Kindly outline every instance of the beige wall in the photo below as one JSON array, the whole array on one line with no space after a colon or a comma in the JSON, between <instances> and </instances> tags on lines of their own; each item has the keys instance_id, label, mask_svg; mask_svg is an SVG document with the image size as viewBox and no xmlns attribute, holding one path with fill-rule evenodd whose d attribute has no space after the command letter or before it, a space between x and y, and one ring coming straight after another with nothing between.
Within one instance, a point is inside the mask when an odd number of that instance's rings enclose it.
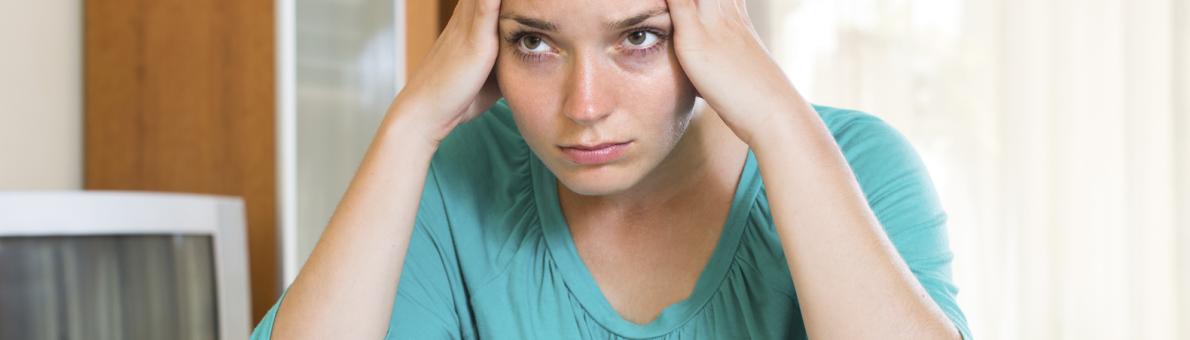
<instances>
[{"instance_id":1,"label":"beige wall","mask_svg":"<svg viewBox=\"0 0 1190 340\"><path fill-rule=\"evenodd\" d=\"M39 1L0 1L0 96L0 190L80 189L82 185L81 100L81 0L43 0Z\"/></svg>"}]
</instances>

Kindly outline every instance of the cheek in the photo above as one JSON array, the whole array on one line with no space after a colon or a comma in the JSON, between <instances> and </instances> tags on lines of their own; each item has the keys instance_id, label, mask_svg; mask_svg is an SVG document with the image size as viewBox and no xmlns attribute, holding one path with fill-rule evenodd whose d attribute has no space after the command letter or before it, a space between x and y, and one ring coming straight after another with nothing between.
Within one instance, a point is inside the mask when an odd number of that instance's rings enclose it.
<instances>
[{"instance_id":1,"label":"cheek","mask_svg":"<svg viewBox=\"0 0 1190 340\"><path fill-rule=\"evenodd\" d=\"M671 97L676 99L678 106L684 106L686 112L692 107L696 92L694 87L681 67L677 58L673 52L668 52L666 62L664 62L665 66L660 68L665 75L666 85L671 93Z\"/></svg>"},{"instance_id":2,"label":"cheek","mask_svg":"<svg viewBox=\"0 0 1190 340\"><path fill-rule=\"evenodd\" d=\"M690 112L694 102L694 89L672 53L667 53L648 60L621 60L605 64L598 87L601 96L607 96L603 100L618 107L610 108L621 116L613 117L604 128L631 128L633 134L662 135L679 134L690 118ZM511 56L502 53L496 64L497 81L522 133L530 143L541 138L550 137L552 132L561 132L569 126L560 111L564 105L567 71L564 65L543 66L539 65L527 65Z\"/></svg>"},{"instance_id":3,"label":"cheek","mask_svg":"<svg viewBox=\"0 0 1190 340\"><path fill-rule=\"evenodd\" d=\"M625 102L636 106L634 112L647 113L647 117L654 129L678 129L667 132L680 134L690 119L695 97L695 92L693 86L688 79L675 58L669 53L669 59L661 58L653 62L648 71L638 73L634 80L626 83L626 87L631 90L630 100Z\"/></svg>"},{"instance_id":4,"label":"cheek","mask_svg":"<svg viewBox=\"0 0 1190 340\"><path fill-rule=\"evenodd\" d=\"M517 126L526 141L532 144L550 134L549 128L556 125L556 117L554 113L555 101L560 96L555 87L548 86L549 80L534 74L522 66L515 64L520 62L514 59L505 59L502 55L496 64L497 81L505 100L512 112Z\"/></svg>"}]
</instances>

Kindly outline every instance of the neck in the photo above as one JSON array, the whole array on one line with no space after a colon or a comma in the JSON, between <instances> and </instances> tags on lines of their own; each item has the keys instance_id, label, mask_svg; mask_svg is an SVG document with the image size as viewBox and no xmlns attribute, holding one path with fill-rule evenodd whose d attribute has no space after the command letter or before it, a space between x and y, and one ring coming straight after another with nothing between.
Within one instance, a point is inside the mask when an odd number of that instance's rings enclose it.
<instances>
[{"instance_id":1,"label":"neck","mask_svg":"<svg viewBox=\"0 0 1190 340\"><path fill-rule=\"evenodd\" d=\"M599 216L603 219L635 221L646 220L650 216L664 215L671 212L694 211L690 209L707 203L706 196L725 192L730 196L734 193L738 178L747 154L748 146L736 136L719 117L717 113L708 109L696 111L687 131L667 158L648 174L635 186L625 191L611 195L595 196L584 196L573 192L559 184L559 194L564 210L590 216ZM567 207L582 207L580 212Z\"/></svg>"}]
</instances>

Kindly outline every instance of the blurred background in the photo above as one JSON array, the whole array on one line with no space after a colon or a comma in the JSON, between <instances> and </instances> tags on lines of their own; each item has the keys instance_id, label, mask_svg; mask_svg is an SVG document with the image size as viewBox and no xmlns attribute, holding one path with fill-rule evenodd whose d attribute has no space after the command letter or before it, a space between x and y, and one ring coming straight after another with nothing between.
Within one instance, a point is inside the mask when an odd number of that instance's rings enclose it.
<instances>
[{"instance_id":1,"label":"blurred background","mask_svg":"<svg viewBox=\"0 0 1190 340\"><path fill-rule=\"evenodd\" d=\"M909 138L925 160L950 216L949 230L960 303L976 336L985 339L1190 339L1190 2L1181 0L749 0L750 14L768 47L801 92L816 104L859 109L884 118ZM296 274L345 189L393 95L402 87L406 72L417 67L455 5L451 0L174 0L45 1L0 3L0 192L63 192L124 191L204 194L242 198L246 256L249 324L254 325ZM18 258L5 254L4 225L0 225L0 263ZM8 288L0 277L0 302Z\"/></svg>"}]
</instances>

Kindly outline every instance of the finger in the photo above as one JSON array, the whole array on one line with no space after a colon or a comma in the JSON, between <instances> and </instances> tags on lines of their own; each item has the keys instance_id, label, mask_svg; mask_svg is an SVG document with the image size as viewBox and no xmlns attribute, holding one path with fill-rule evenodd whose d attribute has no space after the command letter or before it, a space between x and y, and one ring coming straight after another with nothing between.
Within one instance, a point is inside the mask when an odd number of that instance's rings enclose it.
<instances>
[{"instance_id":1,"label":"finger","mask_svg":"<svg viewBox=\"0 0 1190 340\"><path fill-rule=\"evenodd\" d=\"M702 15L710 17L722 17L726 5L725 4L726 0L698 0L698 7Z\"/></svg>"},{"instance_id":2,"label":"finger","mask_svg":"<svg viewBox=\"0 0 1190 340\"><path fill-rule=\"evenodd\" d=\"M751 24L751 19L748 10L747 2L744 0L729 0L731 8L735 16L741 17L745 23Z\"/></svg>"},{"instance_id":3,"label":"finger","mask_svg":"<svg viewBox=\"0 0 1190 340\"><path fill-rule=\"evenodd\" d=\"M705 16L722 19L735 18L746 16L746 5L744 0L699 0L698 5L701 14Z\"/></svg>"},{"instance_id":4,"label":"finger","mask_svg":"<svg viewBox=\"0 0 1190 340\"><path fill-rule=\"evenodd\" d=\"M697 10L696 0L667 0L667 4L671 18L678 26L678 22L685 23L692 23L698 13Z\"/></svg>"},{"instance_id":5,"label":"finger","mask_svg":"<svg viewBox=\"0 0 1190 340\"><path fill-rule=\"evenodd\" d=\"M489 21L494 21L498 17L501 1L499 0L471 0L474 7L474 15L476 20L483 20L485 24Z\"/></svg>"},{"instance_id":6,"label":"finger","mask_svg":"<svg viewBox=\"0 0 1190 340\"><path fill-rule=\"evenodd\" d=\"M471 25L473 33L477 35L494 35L497 30L498 24L498 19L501 0L470 0L473 7Z\"/></svg>"},{"instance_id":7,"label":"finger","mask_svg":"<svg viewBox=\"0 0 1190 340\"><path fill-rule=\"evenodd\" d=\"M477 0L464 0L456 3L452 11L451 15L443 29L444 32L458 29L467 28L466 24L472 21L471 18L474 17L474 6L473 2Z\"/></svg>"}]
</instances>

